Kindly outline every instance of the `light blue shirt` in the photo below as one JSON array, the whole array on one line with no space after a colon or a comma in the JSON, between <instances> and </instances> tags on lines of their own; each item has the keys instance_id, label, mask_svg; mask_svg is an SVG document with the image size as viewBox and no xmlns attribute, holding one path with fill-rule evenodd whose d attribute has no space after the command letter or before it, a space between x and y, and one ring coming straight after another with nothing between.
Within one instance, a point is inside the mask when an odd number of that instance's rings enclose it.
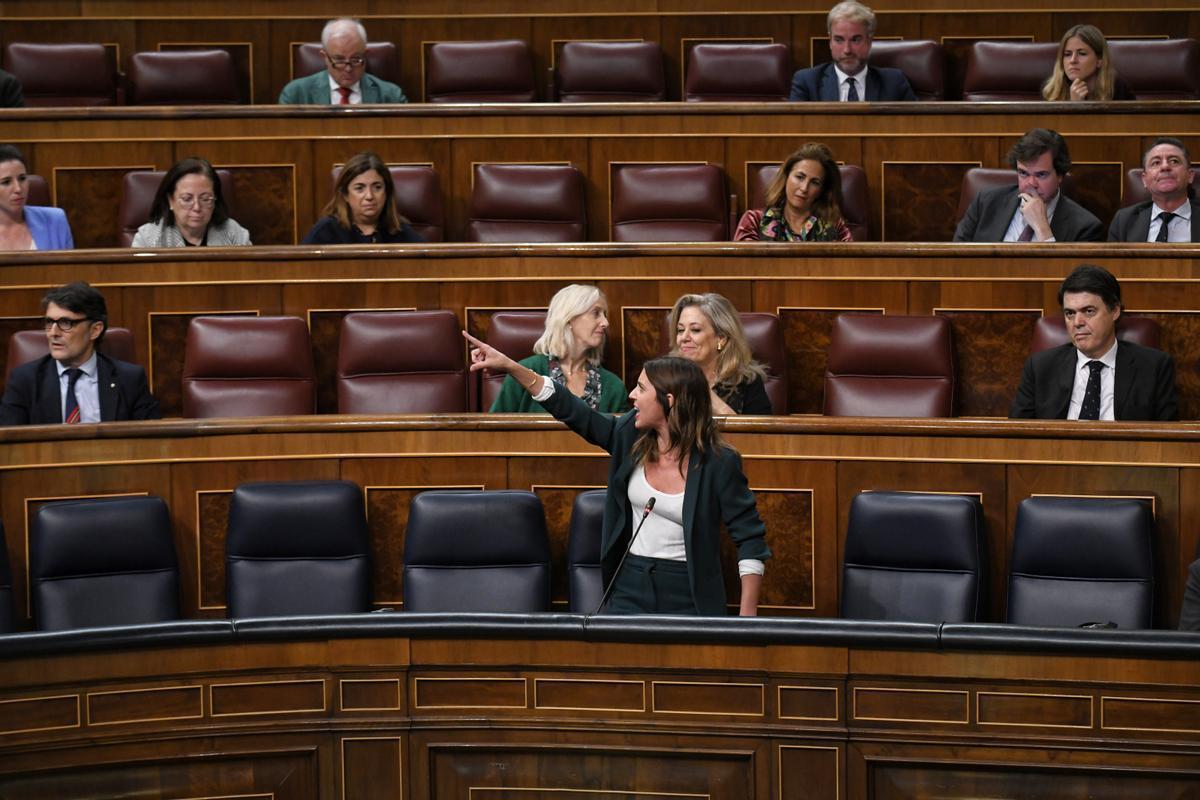
<instances>
[{"instance_id":1,"label":"light blue shirt","mask_svg":"<svg viewBox=\"0 0 1200 800\"><path fill-rule=\"evenodd\" d=\"M100 422L100 411L98 387L98 359L94 349L91 357L79 367L84 373L76 380L75 393L80 413L80 423L93 423ZM66 418L65 408L69 382L68 367L56 361L60 384L61 413L64 422Z\"/></svg>"}]
</instances>

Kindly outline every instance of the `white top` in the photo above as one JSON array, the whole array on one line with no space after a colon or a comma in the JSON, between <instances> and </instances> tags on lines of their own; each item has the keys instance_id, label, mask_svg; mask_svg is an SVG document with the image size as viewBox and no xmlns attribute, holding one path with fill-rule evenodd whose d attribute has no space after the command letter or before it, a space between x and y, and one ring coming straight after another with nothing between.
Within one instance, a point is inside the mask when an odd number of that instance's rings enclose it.
<instances>
[{"instance_id":1,"label":"white top","mask_svg":"<svg viewBox=\"0 0 1200 800\"><path fill-rule=\"evenodd\" d=\"M1099 420L1114 421L1114 394L1117 344L1115 341L1113 345L1100 359L1093 359L1077 350L1077 365L1067 419L1078 420L1090 371L1088 364L1093 360L1100 360L1105 366L1100 375L1100 405Z\"/></svg>"},{"instance_id":2,"label":"white top","mask_svg":"<svg viewBox=\"0 0 1200 800\"><path fill-rule=\"evenodd\" d=\"M1192 220L1192 205L1190 201L1184 203L1174 211L1175 217L1170 220L1168 230L1168 242L1191 242ZM1152 204L1150 215L1150 223L1147 242L1156 242L1162 223L1158 216L1165 211L1156 204Z\"/></svg>"},{"instance_id":3,"label":"white top","mask_svg":"<svg viewBox=\"0 0 1200 800\"><path fill-rule=\"evenodd\" d=\"M839 101L848 101L849 89L850 85L847 79L854 78L858 96L860 102L866 102L866 78L869 67L864 67L857 75L850 75L842 71L835 64L834 69L838 80L839 94Z\"/></svg>"},{"instance_id":4,"label":"white top","mask_svg":"<svg viewBox=\"0 0 1200 800\"><path fill-rule=\"evenodd\" d=\"M634 510L634 530L641 523L641 531L629 550L632 554L647 557L686 562L683 521L684 492L670 494L654 489L645 477L644 465L638 465L631 474L627 491L631 506ZM655 506L642 524L642 516L646 505L651 497L655 497Z\"/></svg>"},{"instance_id":5,"label":"white top","mask_svg":"<svg viewBox=\"0 0 1200 800\"><path fill-rule=\"evenodd\" d=\"M90 358L79 367L84 373L76 380L75 391L76 399L80 412L80 423L100 423L100 413L98 389L98 356L93 352ZM66 417L65 411L67 394L69 385L68 367L56 361L60 384L60 409L64 422Z\"/></svg>"},{"instance_id":6,"label":"white top","mask_svg":"<svg viewBox=\"0 0 1200 800\"><path fill-rule=\"evenodd\" d=\"M332 105L341 105L341 93L338 91L339 85L326 71L330 87L330 101ZM349 104L362 104L361 81L355 83L350 87Z\"/></svg>"}]
</instances>

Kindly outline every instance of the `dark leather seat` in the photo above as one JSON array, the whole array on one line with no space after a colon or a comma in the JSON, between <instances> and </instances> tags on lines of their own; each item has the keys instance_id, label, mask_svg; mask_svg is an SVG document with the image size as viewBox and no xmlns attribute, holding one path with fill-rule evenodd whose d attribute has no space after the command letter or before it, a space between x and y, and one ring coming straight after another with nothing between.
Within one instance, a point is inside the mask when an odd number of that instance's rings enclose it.
<instances>
[{"instance_id":1,"label":"dark leather seat","mask_svg":"<svg viewBox=\"0 0 1200 800\"><path fill-rule=\"evenodd\" d=\"M151 496L79 500L49 503L39 508L32 523L29 557L29 579L35 629L44 631L143 624L174 620L180 617L178 566L168 508L161 498Z\"/></svg>"},{"instance_id":2,"label":"dark leather seat","mask_svg":"<svg viewBox=\"0 0 1200 800\"><path fill-rule=\"evenodd\" d=\"M121 99L117 84L114 58L102 44L51 44L14 42L4 46L4 68L18 78L21 84L25 103L31 107L80 106L109 106L119 104Z\"/></svg>"},{"instance_id":3,"label":"dark leather seat","mask_svg":"<svg viewBox=\"0 0 1200 800\"><path fill-rule=\"evenodd\" d=\"M1144 168L1138 167L1126 171L1124 178L1121 206L1126 207L1152 199L1143 182Z\"/></svg>"},{"instance_id":4,"label":"dark leather seat","mask_svg":"<svg viewBox=\"0 0 1200 800\"><path fill-rule=\"evenodd\" d=\"M1010 563L1007 622L1035 626L1075 626L1095 622L1114 622L1122 629L1144 629L1152 626L1154 583L1154 564L1151 545L1154 523L1150 502L1134 498L1030 497L1018 506Z\"/></svg>"},{"instance_id":5,"label":"dark leather seat","mask_svg":"<svg viewBox=\"0 0 1200 800\"><path fill-rule=\"evenodd\" d=\"M918 622L974 622L982 619L986 595L987 549L981 502L974 495L932 494L882 491L860 493L852 500L846 534L841 599L842 618Z\"/></svg>"},{"instance_id":6,"label":"dark leather seat","mask_svg":"<svg viewBox=\"0 0 1200 800\"><path fill-rule=\"evenodd\" d=\"M303 320L295 317L200 316L191 320L187 331L182 381L183 416L190 418L313 414L315 410L315 371L308 329Z\"/></svg>"},{"instance_id":7,"label":"dark leather seat","mask_svg":"<svg viewBox=\"0 0 1200 800\"><path fill-rule=\"evenodd\" d=\"M15 628L15 619L12 575L3 524L0 522L0 634L12 632Z\"/></svg>"},{"instance_id":8,"label":"dark leather seat","mask_svg":"<svg viewBox=\"0 0 1200 800\"><path fill-rule=\"evenodd\" d=\"M9 339L5 378L6 382L13 369L22 364L41 358L49 353L47 334L39 330L15 331ZM132 332L125 328L108 328L97 350L112 358L136 364L134 341Z\"/></svg>"},{"instance_id":9,"label":"dark leather seat","mask_svg":"<svg viewBox=\"0 0 1200 800\"><path fill-rule=\"evenodd\" d=\"M843 205L842 211L844 220L851 231L854 241L872 241L870 226L870 201L866 172L858 165L839 165L839 171L842 183ZM756 163L748 164L747 179L747 208L764 208L766 189L781 165L777 163Z\"/></svg>"},{"instance_id":10,"label":"dark leather seat","mask_svg":"<svg viewBox=\"0 0 1200 800\"><path fill-rule=\"evenodd\" d=\"M975 167L967 170L963 177L960 189L960 198L955 217L956 226L966 214L971 203L979 193L992 189L1017 185L1018 181L1016 171L1012 169L984 168ZM1069 173L1062 178L1061 192L1068 197L1073 197L1075 192L1075 182L1073 176Z\"/></svg>"},{"instance_id":11,"label":"dark leather seat","mask_svg":"<svg viewBox=\"0 0 1200 800\"><path fill-rule=\"evenodd\" d=\"M32 173L27 175L28 180L26 189L27 205L34 206L52 206L52 201L51 194L47 183L44 177Z\"/></svg>"},{"instance_id":12,"label":"dark leather seat","mask_svg":"<svg viewBox=\"0 0 1200 800\"><path fill-rule=\"evenodd\" d=\"M580 492L575 499L572 510L567 546L567 556L569 607L571 613L591 614L596 611L604 592L600 561L604 511L607 492L603 489Z\"/></svg>"},{"instance_id":13,"label":"dark leather seat","mask_svg":"<svg viewBox=\"0 0 1200 800\"><path fill-rule=\"evenodd\" d=\"M1153 348L1160 349L1161 335L1161 328L1155 320L1145 317L1138 317L1123 313L1118 320L1116 330L1118 339ZM1036 322L1030 350L1031 354L1070 342L1070 338L1062 317L1040 317Z\"/></svg>"},{"instance_id":14,"label":"dark leather seat","mask_svg":"<svg viewBox=\"0 0 1200 800\"><path fill-rule=\"evenodd\" d=\"M468 240L475 242L578 242L586 240L586 204L584 178L573 165L484 163L475 165L468 223Z\"/></svg>"},{"instance_id":15,"label":"dark leather seat","mask_svg":"<svg viewBox=\"0 0 1200 800\"><path fill-rule=\"evenodd\" d=\"M730 237L730 204L724 174L720 167L712 164L641 164L613 163L611 167L611 240L615 242L712 242L727 241Z\"/></svg>"},{"instance_id":16,"label":"dark leather seat","mask_svg":"<svg viewBox=\"0 0 1200 800\"><path fill-rule=\"evenodd\" d=\"M475 612L530 613L548 610L550 598L550 554L542 503L534 493L521 491L432 491L419 493L412 501L405 534L404 565L404 610L414 612Z\"/></svg>"},{"instance_id":17,"label":"dark leather seat","mask_svg":"<svg viewBox=\"0 0 1200 800\"><path fill-rule=\"evenodd\" d=\"M1168 39L1148 39L1108 40L1110 57L1117 73L1129 86L1138 100L1200 100L1200 43L1190 38L1172 38Z\"/></svg>"},{"instance_id":18,"label":"dark leather seat","mask_svg":"<svg viewBox=\"0 0 1200 800\"><path fill-rule=\"evenodd\" d=\"M352 313L343 318L339 346L337 372L338 411L346 414L461 413L467 410L464 348L459 320L453 312L442 310Z\"/></svg>"},{"instance_id":19,"label":"dark leather seat","mask_svg":"<svg viewBox=\"0 0 1200 800\"><path fill-rule=\"evenodd\" d=\"M1041 87L1053 70L1058 44L1054 42L977 41L973 43L969 52L963 86L963 101L1007 101L1042 100Z\"/></svg>"},{"instance_id":20,"label":"dark leather seat","mask_svg":"<svg viewBox=\"0 0 1200 800\"><path fill-rule=\"evenodd\" d=\"M870 54L870 62L872 66L898 69L902 71L919 101L940 101L945 99L946 91L945 85L946 55L941 45L931 40L877 40L872 43Z\"/></svg>"},{"instance_id":21,"label":"dark leather seat","mask_svg":"<svg viewBox=\"0 0 1200 800\"><path fill-rule=\"evenodd\" d=\"M947 417L952 415L955 384L949 320L939 316L840 314L834 322L825 377L824 414L834 416L907 417Z\"/></svg>"},{"instance_id":22,"label":"dark leather seat","mask_svg":"<svg viewBox=\"0 0 1200 800\"><path fill-rule=\"evenodd\" d=\"M131 58L128 76L131 87L129 105L200 105L239 104L241 100L236 72L232 58L227 50L214 49L210 50L189 50L134 53Z\"/></svg>"},{"instance_id":23,"label":"dark leather seat","mask_svg":"<svg viewBox=\"0 0 1200 800\"><path fill-rule=\"evenodd\" d=\"M366 72L379 78L396 84L400 84L397 49L393 41L368 42L366 52ZM327 63L320 53L322 47L320 42L292 44L292 79L308 76L327 69Z\"/></svg>"},{"instance_id":24,"label":"dark leather seat","mask_svg":"<svg viewBox=\"0 0 1200 800\"><path fill-rule=\"evenodd\" d=\"M700 43L692 47L688 54L685 77L684 100L690 102L786 101L789 97L793 66L791 51L787 45L779 43Z\"/></svg>"},{"instance_id":25,"label":"dark leather seat","mask_svg":"<svg viewBox=\"0 0 1200 800\"><path fill-rule=\"evenodd\" d=\"M533 74L532 58L527 43L519 40L500 40L496 41L463 41L431 43L426 50L425 99L431 103L511 103L534 102L537 98Z\"/></svg>"},{"instance_id":26,"label":"dark leather seat","mask_svg":"<svg viewBox=\"0 0 1200 800\"><path fill-rule=\"evenodd\" d=\"M229 618L274 616L365 613L371 609L371 558L362 489L350 481L294 481L239 484L230 502L226 543L226 578Z\"/></svg>"},{"instance_id":27,"label":"dark leather seat","mask_svg":"<svg viewBox=\"0 0 1200 800\"><path fill-rule=\"evenodd\" d=\"M410 226L428 242L440 242L444 240L445 220L443 196L437 173L432 166L423 164L397 164L388 167L393 182L395 203L398 210L409 222ZM331 195L342 170L340 164L332 170L330 189Z\"/></svg>"},{"instance_id":28,"label":"dark leather seat","mask_svg":"<svg viewBox=\"0 0 1200 800\"><path fill-rule=\"evenodd\" d=\"M637 102L662 101L666 99L666 86L663 53L657 42L641 41L572 41L564 43L557 55L554 75L557 100L564 103L597 102Z\"/></svg>"},{"instance_id":29,"label":"dark leather seat","mask_svg":"<svg viewBox=\"0 0 1200 800\"><path fill-rule=\"evenodd\" d=\"M533 354L533 345L545 330L546 311L504 311L492 314L485 339L487 343L512 358L519 361ZM489 410L499 392L506 374L483 370L482 374L480 394L480 410L485 412Z\"/></svg>"},{"instance_id":30,"label":"dark leather seat","mask_svg":"<svg viewBox=\"0 0 1200 800\"><path fill-rule=\"evenodd\" d=\"M118 244L122 247L130 247L138 228L149 221L149 216L155 195L166 172L139 170L125 173L122 179L121 195L118 210ZM234 182L232 173L225 169L217 169L216 173L221 184L222 197L232 217L236 218Z\"/></svg>"}]
</instances>

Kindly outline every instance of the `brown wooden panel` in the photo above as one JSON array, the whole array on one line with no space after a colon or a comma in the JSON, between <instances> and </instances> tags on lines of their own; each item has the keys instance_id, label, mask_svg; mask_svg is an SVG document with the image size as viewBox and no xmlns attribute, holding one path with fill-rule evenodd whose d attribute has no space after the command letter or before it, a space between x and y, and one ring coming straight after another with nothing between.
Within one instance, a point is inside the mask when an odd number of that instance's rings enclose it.
<instances>
[{"instance_id":1,"label":"brown wooden panel","mask_svg":"<svg viewBox=\"0 0 1200 800\"><path fill-rule=\"evenodd\" d=\"M199 686L175 686L123 691L93 692L87 694L87 722L89 726L137 722L159 722L203 717L203 689Z\"/></svg>"},{"instance_id":2,"label":"brown wooden panel","mask_svg":"<svg viewBox=\"0 0 1200 800\"><path fill-rule=\"evenodd\" d=\"M325 685L324 679L307 680L288 680L219 684L213 684L210 688L211 713L213 717L268 714L321 713L327 711Z\"/></svg>"},{"instance_id":3,"label":"brown wooden panel","mask_svg":"<svg viewBox=\"0 0 1200 800\"><path fill-rule=\"evenodd\" d=\"M552 608L566 612L569 600L568 570L567 552L573 504L578 493L587 489L604 488L602 484L575 486L533 486L533 490L542 502L550 545L551 561L551 590Z\"/></svg>"},{"instance_id":4,"label":"brown wooden panel","mask_svg":"<svg viewBox=\"0 0 1200 800\"><path fill-rule=\"evenodd\" d=\"M77 212L68 214L73 240L76 248L118 247L118 211L123 177L127 170L123 168L86 167L82 168L56 168L54 176L54 196L56 204L61 208ZM89 208L88 214L80 214L75 210Z\"/></svg>"},{"instance_id":5,"label":"brown wooden panel","mask_svg":"<svg viewBox=\"0 0 1200 800\"><path fill-rule=\"evenodd\" d=\"M835 687L783 685L778 688L779 706L779 715L781 719L823 720L836 721L840 719L839 689Z\"/></svg>"},{"instance_id":6,"label":"brown wooden panel","mask_svg":"<svg viewBox=\"0 0 1200 800\"><path fill-rule=\"evenodd\" d=\"M233 488L219 490L207 490L196 493L197 519L197 561L199 592L199 607L204 608L223 608L227 597L225 574L225 543Z\"/></svg>"},{"instance_id":7,"label":"brown wooden panel","mask_svg":"<svg viewBox=\"0 0 1200 800\"><path fill-rule=\"evenodd\" d=\"M255 316L255 312L226 312L215 309L194 313L151 312L149 316L150 365L149 378L151 391L159 403L162 417L183 416L182 387L183 370L188 326L194 317L205 315L236 316Z\"/></svg>"},{"instance_id":8,"label":"brown wooden panel","mask_svg":"<svg viewBox=\"0 0 1200 800\"><path fill-rule=\"evenodd\" d=\"M300 241L296 223L297 213L297 180L296 169L293 165L265 166L228 166L234 180L238 222L251 232L251 240L256 245L291 245Z\"/></svg>"},{"instance_id":9,"label":"brown wooden panel","mask_svg":"<svg viewBox=\"0 0 1200 800\"><path fill-rule=\"evenodd\" d=\"M1108 730L1155 732L1200 732L1200 702L1193 700L1170 699L1166 698L1105 696L1101 700L1101 728Z\"/></svg>"},{"instance_id":10,"label":"brown wooden panel","mask_svg":"<svg viewBox=\"0 0 1200 800\"><path fill-rule=\"evenodd\" d=\"M756 485L752 482L759 514L767 528L769 545L772 550L772 557L768 564L759 599L759 605L798 612L817 608L817 582L815 564L815 547L816 529L814 490L810 488L770 489ZM722 536L721 541L721 558L727 601L733 611L737 610L740 591L736 548L730 537Z\"/></svg>"},{"instance_id":11,"label":"brown wooden panel","mask_svg":"<svg viewBox=\"0 0 1200 800\"><path fill-rule=\"evenodd\" d=\"M526 708L528 700L528 681L523 678L494 678L488 677L466 678L439 678L417 677L414 681L414 709L455 708Z\"/></svg>"},{"instance_id":12,"label":"brown wooden panel","mask_svg":"<svg viewBox=\"0 0 1200 800\"><path fill-rule=\"evenodd\" d=\"M1179 419L1200 419L1200 313L1160 313L1137 311L1137 315L1151 318L1159 323L1162 335L1160 344L1163 350L1170 353L1175 363L1177 389L1179 396Z\"/></svg>"},{"instance_id":13,"label":"brown wooden panel","mask_svg":"<svg viewBox=\"0 0 1200 800\"><path fill-rule=\"evenodd\" d=\"M56 696L34 697L11 700L0 701L0 735L36 732L79 727L81 723L79 698L76 694Z\"/></svg>"},{"instance_id":14,"label":"brown wooden panel","mask_svg":"<svg viewBox=\"0 0 1200 800\"><path fill-rule=\"evenodd\" d=\"M393 800L404 797L405 784L402 773L403 741L402 737L343 737L341 741L342 753L343 797L367 800Z\"/></svg>"},{"instance_id":15,"label":"brown wooden panel","mask_svg":"<svg viewBox=\"0 0 1200 800\"><path fill-rule=\"evenodd\" d=\"M1125 168L1121 161L1111 161L1096 163L1081 162L1081 155L1076 152L1077 148L1071 150L1073 161L1071 173L1074 180L1073 198L1098 218L1106 229L1119 207L1123 189ZM1137 165L1136 159L1131 165Z\"/></svg>"},{"instance_id":16,"label":"brown wooden panel","mask_svg":"<svg viewBox=\"0 0 1200 800\"><path fill-rule=\"evenodd\" d=\"M972 162L903 163L898 161L883 164L882 194L883 202L881 241L952 241L956 226L956 213L959 203L962 177L971 168L980 164Z\"/></svg>"},{"instance_id":17,"label":"brown wooden panel","mask_svg":"<svg viewBox=\"0 0 1200 800\"><path fill-rule=\"evenodd\" d=\"M741 684L654 681L651 685L652 691L652 711L659 713L736 715L741 716L765 716L764 687L760 684L747 683Z\"/></svg>"},{"instance_id":18,"label":"brown wooden panel","mask_svg":"<svg viewBox=\"0 0 1200 800\"><path fill-rule=\"evenodd\" d=\"M339 681L340 697L340 710L345 711L401 710L401 687L399 678L383 678L381 679L343 679Z\"/></svg>"},{"instance_id":19,"label":"brown wooden panel","mask_svg":"<svg viewBox=\"0 0 1200 800\"><path fill-rule=\"evenodd\" d=\"M866 721L888 723L958 723L965 724L969 722L969 692L939 689L908 689L861 686L854 686L852 690L852 719L859 722Z\"/></svg>"},{"instance_id":20,"label":"brown wooden panel","mask_svg":"<svg viewBox=\"0 0 1200 800\"><path fill-rule=\"evenodd\" d=\"M1088 696L1024 692L981 692L977 693L977 722L983 725L1091 728L1093 723L1092 697Z\"/></svg>"},{"instance_id":21,"label":"brown wooden panel","mask_svg":"<svg viewBox=\"0 0 1200 800\"><path fill-rule=\"evenodd\" d=\"M788 409L795 414L823 414L824 383L828 352L833 324L837 316L846 311L863 312L858 309L834 309L780 308L778 313L783 324L785 344L788 355Z\"/></svg>"},{"instance_id":22,"label":"brown wooden panel","mask_svg":"<svg viewBox=\"0 0 1200 800\"><path fill-rule=\"evenodd\" d=\"M534 707L539 709L629 711L646 711L645 682L640 680L548 679L537 679L535 683Z\"/></svg>"},{"instance_id":23,"label":"brown wooden panel","mask_svg":"<svg viewBox=\"0 0 1200 800\"><path fill-rule=\"evenodd\" d=\"M842 778L841 759L842 747L834 745L814 745L782 744L778 752L780 789L780 796L797 800L824 800L846 796L841 792Z\"/></svg>"},{"instance_id":24,"label":"brown wooden panel","mask_svg":"<svg viewBox=\"0 0 1200 800\"><path fill-rule=\"evenodd\" d=\"M960 416L987 416L1006 417L1020 381L1021 369L1029 353L1029 345L1037 319L1041 318L1041 311L939 310L939 314L950 320L954 353L955 381L955 415Z\"/></svg>"}]
</instances>

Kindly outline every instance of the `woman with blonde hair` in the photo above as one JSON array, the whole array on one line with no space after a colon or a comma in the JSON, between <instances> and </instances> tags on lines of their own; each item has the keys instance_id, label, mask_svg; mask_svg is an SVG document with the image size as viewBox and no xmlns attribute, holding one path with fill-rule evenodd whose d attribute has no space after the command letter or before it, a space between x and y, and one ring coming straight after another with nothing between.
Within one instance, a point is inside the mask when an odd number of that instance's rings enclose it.
<instances>
[{"instance_id":1,"label":"woman with blonde hair","mask_svg":"<svg viewBox=\"0 0 1200 800\"><path fill-rule=\"evenodd\" d=\"M1119 78L1111 62L1108 45L1102 32L1093 25L1082 24L1071 27L1063 36L1060 42L1053 71L1043 86L1042 92L1044 100L1057 101L1082 101L1135 100L1135 96L1126 84Z\"/></svg>"},{"instance_id":2,"label":"woman with blonde hair","mask_svg":"<svg viewBox=\"0 0 1200 800\"><path fill-rule=\"evenodd\" d=\"M625 387L620 378L601 366L609 323L607 299L596 286L572 284L559 290L550 301L543 335L533 344L534 355L521 361L521 365L540 375L547 376L585 402L593 410L609 413L623 412L628 407ZM529 413L542 411L512 376L504 380L500 392L489 411L497 412Z\"/></svg>"},{"instance_id":3,"label":"woman with blonde hair","mask_svg":"<svg viewBox=\"0 0 1200 800\"><path fill-rule=\"evenodd\" d=\"M766 189L766 209L750 209L741 217L733 241L852 241L852 234L842 215L843 200L840 169L829 148L825 144L809 142L805 144L785 160Z\"/></svg>"},{"instance_id":4,"label":"woman with blonde hair","mask_svg":"<svg viewBox=\"0 0 1200 800\"><path fill-rule=\"evenodd\" d=\"M771 415L772 409L764 384L765 368L753 359L739 315L730 302L719 293L684 294L676 302L669 316L670 330L674 332L674 345L670 354L688 358L700 367L710 386L713 413L726 415L735 414Z\"/></svg>"}]
</instances>

